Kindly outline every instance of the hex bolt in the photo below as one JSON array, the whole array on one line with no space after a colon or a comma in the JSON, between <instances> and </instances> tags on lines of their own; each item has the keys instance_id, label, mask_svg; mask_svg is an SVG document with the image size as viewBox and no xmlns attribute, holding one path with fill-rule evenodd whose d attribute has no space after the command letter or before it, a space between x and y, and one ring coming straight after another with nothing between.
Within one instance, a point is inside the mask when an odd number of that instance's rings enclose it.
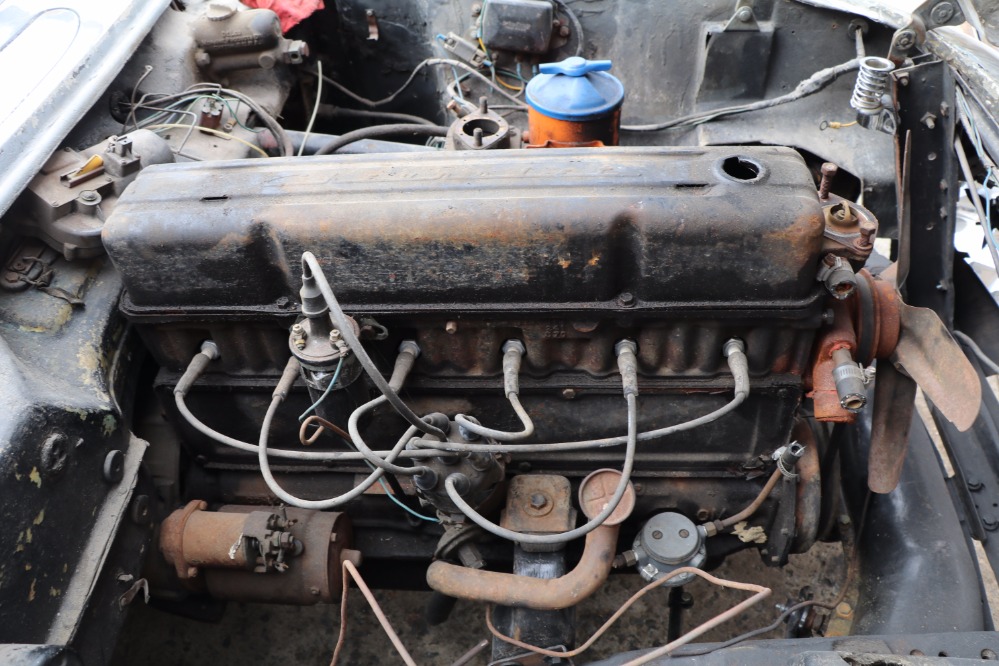
<instances>
[{"instance_id":1,"label":"hex bolt","mask_svg":"<svg viewBox=\"0 0 999 666\"><path fill-rule=\"evenodd\" d=\"M821 176L818 193L820 200L824 201L828 200L832 180L838 172L838 168L836 164L829 162L824 162L821 167Z\"/></svg>"},{"instance_id":2,"label":"hex bolt","mask_svg":"<svg viewBox=\"0 0 999 666\"><path fill-rule=\"evenodd\" d=\"M104 479L109 483L114 484L119 482L123 477L124 454L119 450L112 450L106 456L102 468Z\"/></svg>"},{"instance_id":3,"label":"hex bolt","mask_svg":"<svg viewBox=\"0 0 999 666\"><path fill-rule=\"evenodd\" d=\"M838 616L846 618L850 617L853 613L853 609L851 605L847 602L842 602L836 606L836 612Z\"/></svg>"},{"instance_id":4,"label":"hex bolt","mask_svg":"<svg viewBox=\"0 0 999 666\"><path fill-rule=\"evenodd\" d=\"M570 34L570 29L568 25L561 25L559 28L559 33L560 37L567 38Z\"/></svg>"},{"instance_id":5,"label":"hex bolt","mask_svg":"<svg viewBox=\"0 0 999 666\"><path fill-rule=\"evenodd\" d=\"M990 531L995 531L999 526L999 522L994 516L990 515L983 515L982 518L982 522L985 528Z\"/></svg>"},{"instance_id":6,"label":"hex bolt","mask_svg":"<svg viewBox=\"0 0 999 666\"><path fill-rule=\"evenodd\" d=\"M575 389L571 388L564 388L561 394L563 398L567 400L571 400L575 398L577 394Z\"/></svg>"},{"instance_id":7,"label":"hex bolt","mask_svg":"<svg viewBox=\"0 0 999 666\"><path fill-rule=\"evenodd\" d=\"M737 11L735 16L737 20L741 22L746 23L750 22L753 16L753 13L750 7L743 6Z\"/></svg>"},{"instance_id":8,"label":"hex bolt","mask_svg":"<svg viewBox=\"0 0 999 666\"><path fill-rule=\"evenodd\" d=\"M622 306L629 307L633 306L635 303L635 296L630 292L623 292L618 296L618 301Z\"/></svg>"},{"instance_id":9,"label":"hex bolt","mask_svg":"<svg viewBox=\"0 0 999 666\"><path fill-rule=\"evenodd\" d=\"M968 476L966 480L966 484L969 489L973 491L980 490L983 486L982 482L975 477Z\"/></svg>"},{"instance_id":10,"label":"hex bolt","mask_svg":"<svg viewBox=\"0 0 999 666\"><path fill-rule=\"evenodd\" d=\"M80 200L86 202L95 202L99 200L99 195L97 191L93 190L84 190L80 193L79 198Z\"/></svg>"},{"instance_id":11,"label":"hex bolt","mask_svg":"<svg viewBox=\"0 0 999 666\"><path fill-rule=\"evenodd\" d=\"M548 503L548 499L544 494L540 493L535 493L530 496L530 504L531 508L536 509L541 509L545 507Z\"/></svg>"},{"instance_id":12,"label":"hex bolt","mask_svg":"<svg viewBox=\"0 0 999 666\"><path fill-rule=\"evenodd\" d=\"M456 333L458 329L458 325L456 321L450 320L446 322L444 329L447 334L452 335Z\"/></svg>"}]
</instances>

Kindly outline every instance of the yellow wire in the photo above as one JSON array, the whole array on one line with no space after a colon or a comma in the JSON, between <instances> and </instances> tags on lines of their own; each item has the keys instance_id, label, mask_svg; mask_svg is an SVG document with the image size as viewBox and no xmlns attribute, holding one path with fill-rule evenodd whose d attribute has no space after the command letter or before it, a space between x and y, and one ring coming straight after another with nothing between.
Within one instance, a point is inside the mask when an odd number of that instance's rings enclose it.
<instances>
[{"instance_id":1,"label":"yellow wire","mask_svg":"<svg viewBox=\"0 0 999 666\"><path fill-rule=\"evenodd\" d=\"M840 122L834 121L823 121L823 122L820 126L820 129L840 129L850 127L858 124L858 122L854 121L847 123ZM823 128L821 125L825 125Z\"/></svg>"},{"instance_id":2,"label":"yellow wire","mask_svg":"<svg viewBox=\"0 0 999 666\"><path fill-rule=\"evenodd\" d=\"M523 87L512 86L506 83L501 79L499 75L497 75L496 80L499 84L511 90L518 92L522 91Z\"/></svg>"},{"instance_id":3,"label":"yellow wire","mask_svg":"<svg viewBox=\"0 0 999 666\"><path fill-rule=\"evenodd\" d=\"M499 75L496 75L495 79L497 83L508 89L512 90L516 92L521 92L524 88L510 85L506 83L501 79ZM480 46L484 53L486 53L486 57L489 58L488 50L484 44L480 35L477 39Z\"/></svg>"},{"instance_id":4,"label":"yellow wire","mask_svg":"<svg viewBox=\"0 0 999 666\"><path fill-rule=\"evenodd\" d=\"M214 129L201 126L193 126L193 128L222 138L234 140L247 146L266 158L270 157L263 149L241 138ZM181 124L177 123L167 123L163 124L157 124L143 127L148 130L173 128L182 129L190 129L192 125Z\"/></svg>"}]
</instances>

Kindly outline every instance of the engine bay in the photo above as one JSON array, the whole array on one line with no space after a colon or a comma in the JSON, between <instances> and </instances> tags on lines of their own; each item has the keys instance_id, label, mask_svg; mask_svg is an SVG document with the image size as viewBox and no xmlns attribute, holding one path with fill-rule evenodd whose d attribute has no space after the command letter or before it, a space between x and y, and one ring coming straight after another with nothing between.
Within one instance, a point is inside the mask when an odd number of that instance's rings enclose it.
<instances>
[{"instance_id":1,"label":"engine bay","mask_svg":"<svg viewBox=\"0 0 999 666\"><path fill-rule=\"evenodd\" d=\"M359 586L389 637L384 660L415 664L368 588L430 590L423 621L444 639L458 599L483 626L484 640L459 664L587 663L574 609L619 574L634 579L635 596L660 595L670 618L661 646L640 645L600 663L781 663L798 649L835 650L834 637L883 636L886 655L932 634L942 658L998 650L980 577L988 562L970 546L996 527L985 443L999 405L988 383L995 306L989 280L953 248L960 202L985 222L978 249L990 248L990 119L930 31L966 23L956 3L925 3L904 26L816 3L758 1L679 3L544 0L338 1L324 4L170 2L99 97L9 203L1 219L0 370L8 416L0 427L7 564L0 566L0 655L16 663L107 663L132 602L195 618L228 602L306 606L343 603L332 663L342 658L348 589ZM789 646L736 657L728 643L688 646L703 634L751 611L769 620L769 586L711 573L736 552L757 551L760 569L779 569L820 543L841 543L847 567L836 600L776 599ZM741 591L746 597L695 628L683 625L683 590L708 584ZM917 393L931 416L938 447L915 409ZM18 662L24 646L39 660Z\"/></svg>"}]
</instances>

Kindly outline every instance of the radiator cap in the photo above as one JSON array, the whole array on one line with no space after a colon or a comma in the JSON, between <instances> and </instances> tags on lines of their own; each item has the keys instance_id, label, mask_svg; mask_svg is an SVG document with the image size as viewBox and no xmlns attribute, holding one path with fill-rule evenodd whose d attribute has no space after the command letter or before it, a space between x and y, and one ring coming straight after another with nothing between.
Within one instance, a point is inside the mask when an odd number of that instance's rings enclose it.
<instances>
[{"instance_id":1,"label":"radiator cap","mask_svg":"<svg viewBox=\"0 0 999 666\"><path fill-rule=\"evenodd\" d=\"M536 111L544 115L558 120L579 121L600 118L612 112L622 104L624 97L624 88L620 80L607 72L612 66L611 60L588 60L581 57L570 57L560 62L541 64L539 68L541 73L531 79L526 88L526 101Z\"/></svg>"}]
</instances>

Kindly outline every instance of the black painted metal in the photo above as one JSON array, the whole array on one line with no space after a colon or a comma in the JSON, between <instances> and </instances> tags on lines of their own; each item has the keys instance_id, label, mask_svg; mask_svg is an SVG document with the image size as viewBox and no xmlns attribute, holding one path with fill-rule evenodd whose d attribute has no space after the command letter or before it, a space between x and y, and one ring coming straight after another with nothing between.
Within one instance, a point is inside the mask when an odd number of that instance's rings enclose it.
<instances>
[{"instance_id":1,"label":"black painted metal","mask_svg":"<svg viewBox=\"0 0 999 666\"><path fill-rule=\"evenodd\" d=\"M899 137L911 131L910 222L910 265L919 269L910 270L906 283L906 296L910 304L932 308L950 327L954 317L953 243L957 190L958 164L953 148L955 121L955 88L953 74L942 61L914 67L898 84L899 116Z\"/></svg>"},{"instance_id":2,"label":"black painted metal","mask_svg":"<svg viewBox=\"0 0 999 666\"><path fill-rule=\"evenodd\" d=\"M570 651L575 645L574 633L575 627L575 608L547 611L497 606L492 613L495 626L506 635L516 637L529 644L556 649L560 646ZM566 573L566 550L551 552L527 552L518 546L514 548L513 572L518 575L549 579L560 577ZM499 660L523 653L522 649L493 637L492 648L492 660ZM564 663L556 660L550 663Z\"/></svg>"},{"instance_id":3,"label":"black painted metal","mask_svg":"<svg viewBox=\"0 0 999 666\"><path fill-rule=\"evenodd\" d=\"M999 482L999 402L985 378L977 359L969 353L969 358L979 371L982 379L982 406L978 417L969 431L961 433L941 415L931 404L933 416L955 473L954 490L964 510L964 516L970 535L976 540L982 542L990 563L994 567L999 566Z\"/></svg>"},{"instance_id":4,"label":"black painted metal","mask_svg":"<svg viewBox=\"0 0 999 666\"><path fill-rule=\"evenodd\" d=\"M856 634L902 634L949 631L980 631L985 625L983 603L974 556L965 539L958 514L951 500L940 462L928 433L918 415L914 415L910 435L909 450L898 487L891 494L881 495L866 492L867 450L869 443L869 423L838 427L835 434L842 457L845 497L854 525L861 525L865 499L868 503L859 540L859 595L852 631Z\"/></svg>"}]
</instances>

